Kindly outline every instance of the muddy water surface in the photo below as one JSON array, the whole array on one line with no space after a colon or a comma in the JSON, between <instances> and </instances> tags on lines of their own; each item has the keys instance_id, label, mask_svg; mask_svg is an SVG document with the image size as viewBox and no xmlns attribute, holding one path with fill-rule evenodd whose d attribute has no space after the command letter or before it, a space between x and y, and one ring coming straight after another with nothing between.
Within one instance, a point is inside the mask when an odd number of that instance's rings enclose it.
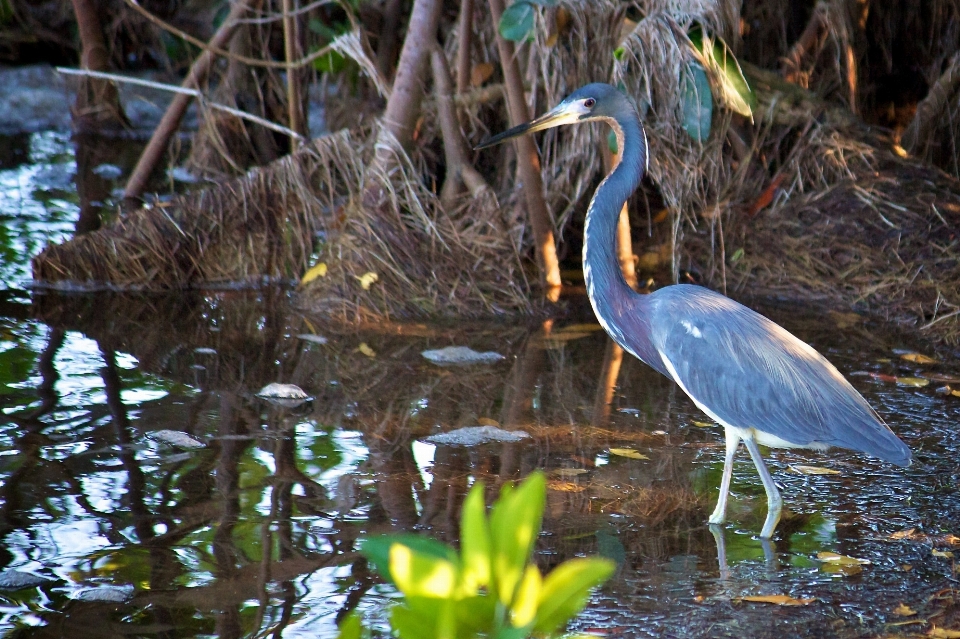
<instances>
[{"instance_id":1,"label":"muddy water surface","mask_svg":"<svg viewBox=\"0 0 960 639\"><path fill-rule=\"evenodd\" d=\"M543 571L575 555L600 553L618 562L618 573L595 597L573 628L612 637L863 637L920 635L939 629L960 629L958 601L960 542L960 398L936 391L947 384L960 389L960 366L946 362L916 363L901 356L924 345L855 316L770 304L761 309L829 356L914 451L915 464L904 470L849 452L770 451L769 465L784 494L785 516L772 545L755 538L767 509L762 486L744 450L738 455L728 525L711 531L704 523L715 502L723 461L723 434L669 381L627 356L617 369L617 354L576 297L569 316L544 325L392 325L351 333L316 324L293 309L288 290L200 291L171 297L24 292L29 257L47 241L67 236L81 218L81 200L69 183L38 188L34 162L12 159L1 173L6 295L0 309L0 629L4 636L334 637L336 620L354 608L382 630L393 593L356 553L358 539L373 533L410 529L456 543L459 503L473 481L484 480L492 500L499 485L541 468L548 474L548 507L536 557ZM531 434L524 442L462 447L429 444L424 438L461 427L492 424ZM439 367L422 358L422 351L452 345L502 353L501 362L469 367ZM296 383L314 399L293 408L266 403L254 394L268 382ZM26 158L49 141L45 163L76 171L65 138L27 138ZM786 595L806 605L786 606L743 600L751 595ZM854 566L821 560L829 552L870 562ZM803 465L826 469L830 474L798 473ZM325 345L301 336L326 336Z\"/></svg>"}]
</instances>

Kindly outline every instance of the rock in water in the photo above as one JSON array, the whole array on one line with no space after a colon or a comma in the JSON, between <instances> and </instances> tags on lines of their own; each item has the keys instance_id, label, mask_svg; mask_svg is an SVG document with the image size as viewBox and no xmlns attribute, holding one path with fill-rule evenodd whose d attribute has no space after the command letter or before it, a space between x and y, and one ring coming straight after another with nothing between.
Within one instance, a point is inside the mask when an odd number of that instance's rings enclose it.
<instances>
[{"instance_id":1,"label":"rock in water","mask_svg":"<svg viewBox=\"0 0 960 639\"><path fill-rule=\"evenodd\" d=\"M505 358L503 355L492 351L484 352L478 352L468 347L460 346L450 346L442 349L422 351L422 356L432 362L439 365L459 365L488 364L497 362Z\"/></svg>"},{"instance_id":2,"label":"rock in water","mask_svg":"<svg viewBox=\"0 0 960 639\"><path fill-rule=\"evenodd\" d=\"M430 436L423 440L431 443L445 445L453 445L469 447L486 443L503 442L517 442L530 437L528 433L521 431L507 431L489 425L476 427L467 427L448 432Z\"/></svg>"}]
</instances>

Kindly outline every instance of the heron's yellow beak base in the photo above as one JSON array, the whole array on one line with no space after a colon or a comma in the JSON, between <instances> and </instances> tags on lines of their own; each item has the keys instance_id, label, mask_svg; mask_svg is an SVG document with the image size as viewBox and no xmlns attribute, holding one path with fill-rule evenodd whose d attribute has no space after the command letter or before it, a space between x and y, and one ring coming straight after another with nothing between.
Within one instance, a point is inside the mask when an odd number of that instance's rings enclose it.
<instances>
[{"instance_id":1,"label":"heron's yellow beak base","mask_svg":"<svg viewBox=\"0 0 960 639\"><path fill-rule=\"evenodd\" d=\"M474 151L487 148L516 137L550 128L578 122L583 112L578 103L569 103L563 102L555 108L541 116L529 122L518 125L501 133L491 137L474 147Z\"/></svg>"}]
</instances>

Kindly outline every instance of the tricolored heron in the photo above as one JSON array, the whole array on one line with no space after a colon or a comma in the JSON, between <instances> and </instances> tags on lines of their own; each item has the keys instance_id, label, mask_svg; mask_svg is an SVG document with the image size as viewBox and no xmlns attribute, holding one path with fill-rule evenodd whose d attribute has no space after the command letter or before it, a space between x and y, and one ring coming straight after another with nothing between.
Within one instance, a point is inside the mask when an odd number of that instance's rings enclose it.
<instances>
[{"instance_id":1,"label":"tricolored heron","mask_svg":"<svg viewBox=\"0 0 960 639\"><path fill-rule=\"evenodd\" d=\"M708 522L716 525L724 522L734 457L741 439L744 443L764 484L769 510L759 537L770 539L781 516L781 496L762 459L758 445L825 450L833 445L856 450L902 466L910 465L911 452L837 369L813 348L762 315L718 293L702 287L684 284L664 287L648 295L638 294L625 282L616 253L617 223L622 206L639 184L648 166L648 147L645 132L633 102L611 85L594 83L575 91L549 112L480 143L478 150L517 136L557 126L599 120L612 125L622 157L616 168L600 183L588 207L584 229L583 270L589 298L600 324L616 343L648 365L676 382L701 410L725 427L726 453L718 503Z\"/></svg>"}]
</instances>

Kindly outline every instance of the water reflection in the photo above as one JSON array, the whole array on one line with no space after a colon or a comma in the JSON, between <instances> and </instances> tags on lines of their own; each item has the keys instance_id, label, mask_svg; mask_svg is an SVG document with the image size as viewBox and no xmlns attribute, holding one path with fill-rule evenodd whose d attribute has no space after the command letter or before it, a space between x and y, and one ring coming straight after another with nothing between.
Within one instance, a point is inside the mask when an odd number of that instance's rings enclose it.
<instances>
[{"instance_id":1,"label":"water reflection","mask_svg":"<svg viewBox=\"0 0 960 639\"><path fill-rule=\"evenodd\" d=\"M897 603L925 604L947 622L958 613L951 602L929 603L932 594L956 587L952 564L929 552L959 521L955 444L945 424L957 423L958 405L923 389L890 388L864 377L852 378L917 452L915 466L905 472L839 450L825 457L801 452L773 452L771 467L785 494L785 518L774 545L753 538L765 513L764 491L746 456L736 466L729 527L712 530L703 524L715 498L723 461L723 438L668 380L619 353L600 332L563 330L577 318L535 327L390 325L345 332L315 325L291 308L286 291L199 291L179 297L35 294L28 320L9 318L3 322L4 425L0 426L0 568L0 620L8 636L335 636L335 621L354 608L382 627L391 594L356 553L358 538L378 532L413 529L456 543L459 507L471 482L482 478L492 498L500 485L542 467L548 474L548 504L537 559L545 570L575 555L599 553L618 562L619 572L577 624L615 636L764 636L775 632L808 636L873 636L895 619ZM828 354L844 372L889 367L890 345L862 324L840 335L820 320L808 324L791 308L789 325ZM424 443L429 434L495 421L501 428L530 432L530 440L468 448ZM496 365L449 369L428 363L419 352L455 344L501 352L507 359ZM316 399L298 408L281 408L254 397L269 382L295 383ZM815 555L825 549L873 562L856 576L824 571ZM817 598L810 606L786 609L736 602L746 594L776 594ZM151 432L177 430L203 443L202 449L179 449ZM794 463L828 465L842 474L810 477L788 471ZM14 574L42 577L45 581L24 588L2 585ZM929 536L896 539L890 535L911 527ZM326 345L297 337L322 332Z\"/></svg>"}]
</instances>

